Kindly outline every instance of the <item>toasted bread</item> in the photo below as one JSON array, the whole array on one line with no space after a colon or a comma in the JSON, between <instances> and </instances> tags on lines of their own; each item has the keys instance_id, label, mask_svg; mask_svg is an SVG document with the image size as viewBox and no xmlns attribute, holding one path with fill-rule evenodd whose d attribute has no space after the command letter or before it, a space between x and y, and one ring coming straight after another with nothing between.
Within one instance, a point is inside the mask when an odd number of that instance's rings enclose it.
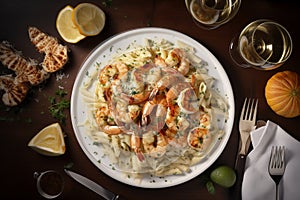
<instances>
[{"instance_id":1,"label":"toasted bread","mask_svg":"<svg viewBox=\"0 0 300 200\"><path fill-rule=\"evenodd\" d=\"M44 61L43 59L42 66L46 72L54 72L59 70L60 69L67 63L68 59L68 51L67 46L60 44L56 38L49 35L41 31L35 27L29 27L28 29L29 37L31 41L38 51L45 54Z\"/></svg>"},{"instance_id":2,"label":"toasted bread","mask_svg":"<svg viewBox=\"0 0 300 200\"><path fill-rule=\"evenodd\" d=\"M10 69L14 71L16 74L16 82L28 82L32 85L38 85L49 77L49 74L38 66L37 61L33 59L26 59L26 58L22 56L21 52L14 49L12 45L8 42L7 41L3 41L0 45L0 60L4 66L6 66Z\"/></svg>"},{"instance_id":3,"label":"toasted bread","mask_svg":"<svg viewBox=\"0 0 300 200\"><path fill-rule=\"evenodd\" d=\"M15 106L19 104L25 99L30 87L28 83L22 82L24 83L16 82L15 83L15 78L11 75L4 75L0 76L0 89L5 91L5 92L2 97L2 100L5 105L10 106Z\"/></svg>"}]
</instances>

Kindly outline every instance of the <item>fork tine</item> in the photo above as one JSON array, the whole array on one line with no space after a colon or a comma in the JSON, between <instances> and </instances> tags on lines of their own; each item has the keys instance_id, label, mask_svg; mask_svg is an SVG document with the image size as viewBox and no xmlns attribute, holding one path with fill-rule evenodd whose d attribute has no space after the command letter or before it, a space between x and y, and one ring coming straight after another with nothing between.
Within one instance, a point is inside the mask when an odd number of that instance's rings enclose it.
<instances>
[{"instance_id":1,"label":"fork tine","mask_svg":"<svg viewBox=\"0 0 300 200\"><path fill-rule=\"evenodd\" d=\"M285 150L284 146L272 146L270 159L270 163L269 168L283 168L285 164L284 159L285 161Z\"/></svg>"},{"instance_id":2,"label":"fork tine","mask_svg":"<svg viewBox=\"0 0 300 200\"><path fill-rule=\"evenodd\" d=\"M253 113L253 121L256 121L257 110L258 104L258 99L256 99L255 105ZM253 98L253 103L252 103L253 105L255 100Z\"/></svg>"},{"instance_id":3,"label":"fork tine","mask_svg":"<svg viewBox=\"0 0 300 200\"><path fill-rule=\"evenodd\" d=\"M270 158L270 161L269 168L274 168L276 164L276 159L277 161L276 157L277 153L276 155L277 150L277 146L272 146Z\"/></svg>"},{"instance_id":4,"label":"fork tine","mask_svg":"<svg viewBox=\"0 0 300 200\"><path fill-rule=\"evenodd\" d=\"M244 118L245 119L247 120L249 115L249 108L251 99L249 97L247 104L247 106ZM250 110L251 112L251 107Z\"/></svg>"},{"instance_id":5,"label":"fork tine","mask_svg":"<svg viewBox=\"0 0 300 200\"><path fill-rule=\"evenodd\" d=\"M274 167L275 163L276 158L275 160L275 154L274 156L276 149L275 148L277 147L273 146L272 147L271 151L270 160L269 169Z\"/></svg>"},{"instance_id":6,"label":"fork tine","mask_svg":"<svg viewBox=\"0 0 300 200\"><path fill-rule=\"evenodd\" d=\"M285 150L284 146L279 146L280 152L279 157L280 155L279 162L279 168L285 167L284 166L285 164L284 160L285 162Z\"/></svg>"},{"instance_id":7,"label":"fork tine","mask_svg":"<svg viewBox=\"0 0 300 200\"><path fill-rule=\"evenodd\" d=\"M285 146L283 146L283 152L282 159L284 167L285 167Z\"/></svg>"},{"instance_id":8,"label":"fork tine","mask_svg":"<svg viewBox=\"0 0 300 200\"><path fill-rule=\"evenodd\" d=\"M257 110L258 104L258 99L254 100L256 99L245 98L243 106L240 117L240 120L244 119L247 120L256 121Z\"/></svg>"},{"instance_id":9,"label":"fork tine","mask_svg":"<svg viewBox=\"0 0 300 200\"><path fill-rule=\"evenodd\" d=\"M244 119L245 111L246 104L247 102L247 98L245 98L244 102L240 116L240 120ZM247 113L247 112L246 111L246 113Z\"/></svg>"},{"instance_id":10,"label":"fork tine","mask_svg":"<svg viewBox=\"0 0 300 200\"><path fill-rule=\"evenodd\" d=\"M252 102L250 98L248 103L247 110L247 114L246 118L247 120L251 120L252 118L252 113L253 109L254 99L252 99ZM250 111L248 108L250 107ZM249 106L251 105L251 107Z\"/></svg>"}]
</instances>

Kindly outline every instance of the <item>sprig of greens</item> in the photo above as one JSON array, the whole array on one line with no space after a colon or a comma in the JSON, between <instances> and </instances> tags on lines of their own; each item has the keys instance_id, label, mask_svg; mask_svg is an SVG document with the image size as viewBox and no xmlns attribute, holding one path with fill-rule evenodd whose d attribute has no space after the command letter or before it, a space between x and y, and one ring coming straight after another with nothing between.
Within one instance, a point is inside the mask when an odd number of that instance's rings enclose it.
<instances>
[{"instance_id":1,"label":"sprig of greens","mask_svg":"<svg viewBox=\"0 0 300 200\"><path fill-rule=\"evenodd\" d=\"M105 0L101 3L106 7L111 7L112 5L112 0Z\"/></svg>"},{"instance_id":2,"label":"sprig of greens","mask_svg":"<svg viewBox=\"0 0 300 200\"><path fill-rule=\"evenodd\" d=\"M70 101L66 99L63 99L63 97L67 95L67 92L63 90L59 89L59 90L55 92L55 95L57 96L50 96L48 99L51 105L48 108L51 115L53 117L59 121L60 123L65 124L65 123L67 116L64 111L66 109L70 108Z\"/></svg>"},{"instance_id":3,"label":"sprig of greens","mask_svg":"<svg viewBox=\"0 0 300 200\"><path fill-rule=\"evenodd\" d=\"M205 185L206 185L206 188L209 193L213 195L215 194L215 188L213 182L209 180L210 181L207 181Z\"/></svg>"}]
</instances>

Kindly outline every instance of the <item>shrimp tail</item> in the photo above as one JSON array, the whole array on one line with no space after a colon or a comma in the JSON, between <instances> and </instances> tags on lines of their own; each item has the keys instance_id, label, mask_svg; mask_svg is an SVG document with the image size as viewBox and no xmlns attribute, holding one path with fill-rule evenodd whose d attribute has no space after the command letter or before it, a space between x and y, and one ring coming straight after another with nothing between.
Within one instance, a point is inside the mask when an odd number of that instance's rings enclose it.
<instances>
[{"instance_id":1,"label":"shrimp tail","mask_svg":"<svg viewBox=\"0 0 300 200\"><path fill-rule=\"evenodd\" d=\"M141 162L145 160L145 158L142 152L141 141L141 137L138 136L133 134L131 137L131 147L135 153L137 157Z\"/></svg>"}]
</instances>

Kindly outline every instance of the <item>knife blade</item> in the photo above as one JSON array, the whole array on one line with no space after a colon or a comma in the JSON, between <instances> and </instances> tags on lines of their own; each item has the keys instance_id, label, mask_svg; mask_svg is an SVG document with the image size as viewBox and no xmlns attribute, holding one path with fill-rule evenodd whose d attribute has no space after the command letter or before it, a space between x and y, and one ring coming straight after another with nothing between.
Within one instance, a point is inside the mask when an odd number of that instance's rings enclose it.
<instances>
[{"instance_id":1,"label":"knife blade","mask_svg":"<svg viewBox=\"0 0 300 200\"><path fill-rule=\"evenodd\" d=\"M79 174L68 169L64 169L67 174L75 180L86 187L98 194L107 200L120 200L125 199L122 197L121 199L120 195L114 193L110 191L99 185L93 181Z\"/></svg>"}]
</instances>

